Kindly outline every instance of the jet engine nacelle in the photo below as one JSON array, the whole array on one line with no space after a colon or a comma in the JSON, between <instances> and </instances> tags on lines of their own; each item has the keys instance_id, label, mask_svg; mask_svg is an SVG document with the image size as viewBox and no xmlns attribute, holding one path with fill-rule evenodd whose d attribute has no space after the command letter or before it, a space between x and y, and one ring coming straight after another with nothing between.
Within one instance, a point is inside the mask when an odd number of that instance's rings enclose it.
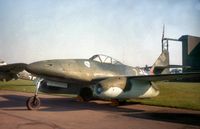
<instances>
[{"instance_id":1,"label":"jet engine nacelle","mask_svg":"<svg viewBox=\"0 0 200 129\"><path fill-rule=\"evenodd\" d=\"M100 82L99 84L94 87L94 95L101 98L110 99L122 99L139 98L149 98L157 96L159 93L159 91L155 84L153 82L137 80L133 79L128 79L125 77L112 77L114 78L109 78Z\"/></svg>"},{"instance_id":2,"label":"jet engine nacelle","mask_svg":"<svg viewBox=\"0 0 200 129\"><path fill-rule=\"evenodd\" d=\"M124 77L112 77L114 78L110 78L102 81L97 85L95 86L94 91L95 93L94 94L99 97L106 98L115 98L121 94L123 93L123 91L125 88L127 84L127 79Z\"/></svg>"}]
</instances>

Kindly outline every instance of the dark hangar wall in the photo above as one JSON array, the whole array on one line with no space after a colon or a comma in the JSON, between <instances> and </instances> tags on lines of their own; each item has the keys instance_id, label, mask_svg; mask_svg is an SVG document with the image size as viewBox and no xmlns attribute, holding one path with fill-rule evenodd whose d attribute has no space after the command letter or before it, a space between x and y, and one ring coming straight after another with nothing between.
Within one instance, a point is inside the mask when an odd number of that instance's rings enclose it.
<instances>
[{"instance_id":1,"label":"dark hangar wall","mask_svg":"<svg viewBox=\"0 0 200 129\"><path fill-rule=\"evenodd\" d=\"M179 40L182 41L182 62L184 66L191 66L191 69L183 69L183 72L195 72L200 71L200 37L197 37L188 35L184 35L180 37Z\"/></svg>"}]
</instances>

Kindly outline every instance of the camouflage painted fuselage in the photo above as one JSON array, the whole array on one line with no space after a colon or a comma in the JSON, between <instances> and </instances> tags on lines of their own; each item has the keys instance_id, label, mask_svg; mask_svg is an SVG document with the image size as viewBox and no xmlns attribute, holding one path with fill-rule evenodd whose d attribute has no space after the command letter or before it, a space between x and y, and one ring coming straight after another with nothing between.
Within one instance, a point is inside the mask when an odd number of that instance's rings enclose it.
<instances>
[{"instance_id":1,"label":"camouflage painted fuselage","mask_svg":"<svg viewBox=\"0 0 200 129\"><path fill-rule=\"evenodd\" d=\"M101 62L94 61L87 59L61 59L59 60L51 60L36 62L29 65L26 70L33 74L46 79L54 80L71 82L75 81L75 83L79 82L84 83L90 82L94 80L108 77L123 76L134 76L139 75L144 73L141 69L121 64L99 63Z\"/></svg>"},{"instance_id":2,"label":"camouflage painted fuselage","mask_svg":"<svg viewBox=\"0 0 200 129\"><path fill-rule=\"evenodd\" d=\"M93 96L96 96L102 98L124 99L135 98L140 98L153 97L158 95L158 90L148 81L144 81L132 80L125 78L128 76L137 76L146 74L140 68L128 66L120 63L115 64L109 63L104 63L96 61L89 59L62 59L58 60L51 60L36 62L29 65L26 70L33 74L34 74L38 77L43 78L48 83L45 85L51 86L54 92L57 91L69 91L66 93L75 93L79 94L80 90L84 87L90 87L93 93ZM54 89L59 87L60 90ZM43 89L44 92L48 89Z\"/></svg>"}]
</instances>

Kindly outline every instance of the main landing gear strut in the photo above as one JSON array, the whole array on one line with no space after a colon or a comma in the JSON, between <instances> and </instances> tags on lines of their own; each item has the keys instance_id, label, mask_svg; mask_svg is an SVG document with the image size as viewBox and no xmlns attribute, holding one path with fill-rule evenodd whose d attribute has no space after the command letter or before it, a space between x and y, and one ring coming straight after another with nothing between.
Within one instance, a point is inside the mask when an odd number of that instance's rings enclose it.
<instances>
[{"instance_id":1,"label":"main landing gear strut","mask_svg":"<svg viewBox=\"0 0 200 129\"><path fill-rule=\"evenodd\" d=\"M77 98L78 101L85 102L89 102L93 97L93 93L91 89L92 88L86 87L85 87L81 89L79 94Z\"/></svg>"},{"instance_id":2,"label":"main landing gear strut","mask_svg":"<svg viewBox=\"0 0 200 129\"><path fill-rule=\"evenodd\" d=\"M26 102L27 109L30 110L38 110L40 107L40 100L38 96L36 95L38 95L38 91L42 81L43 81L43 79L39 79L38 81L37 79L36 86L35 95L31 97L28 98Z\"/></svg>"}]
</instances>

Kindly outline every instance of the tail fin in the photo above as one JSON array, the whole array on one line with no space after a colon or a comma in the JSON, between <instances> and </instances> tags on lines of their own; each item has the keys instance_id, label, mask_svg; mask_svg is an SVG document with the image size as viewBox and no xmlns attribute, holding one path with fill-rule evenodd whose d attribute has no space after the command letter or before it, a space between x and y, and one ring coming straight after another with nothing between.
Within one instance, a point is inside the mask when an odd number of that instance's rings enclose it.
<instances>
[{"instance_id":1,"label":"tail fin","mask_svg":"<svg viewBox=\"0 0 200 129\"><path fill-rule=\"evenodd\" d=\"M163 51L157 59L156 62L155 62L150 70L150 74L165 74L170 73L169 70L169 66L168 68L169 64L169 52L167 50L163 50Z\"/></svg>"}]
</instances>

